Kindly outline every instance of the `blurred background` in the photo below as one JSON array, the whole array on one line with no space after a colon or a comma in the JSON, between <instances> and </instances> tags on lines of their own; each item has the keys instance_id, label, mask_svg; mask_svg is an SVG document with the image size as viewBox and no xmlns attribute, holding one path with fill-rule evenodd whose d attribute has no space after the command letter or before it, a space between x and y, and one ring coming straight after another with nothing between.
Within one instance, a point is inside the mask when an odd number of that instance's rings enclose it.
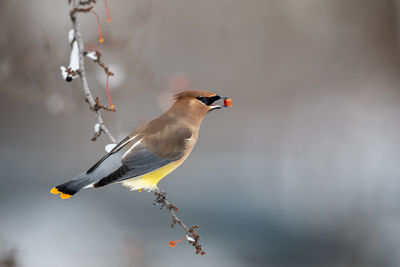
<instances>
[{"instance_id":1,"label":"blurred background","mask_svg":"<svg viewBox=\"0 0 400 267\"><path fill-rule=\"evenodd\" d=\"M115 74L110 80L111 97L117 109L117 113L103 112L106 124L114 135L121 139L138 126L162 113L171 103L171 95L186 89L208 89L233 99L233 108L212 112L204 120L197 145L188 161L160 183L160 188L168 192L169 200L180 207L179 215L187 225L198 224L205 256L194 255L194 248L183 242L171 249L167 242L183 238L182 229L169 229L170 216L152 205L153 193L131 192L118 185L83 192L65 201L48 193L50 189L87 169L105 153L104 146L110 142L104 134L97 142L90 142L96 120L84 100L79 79L69 84L62 80L60 66L69 64L70 49L67 37L70 26L68 1L0 0L0 123L0 266L44 267L49 266L231 266L321 267L362 266L400 266L400 163L400 75L400 1L391 0L202 0L136 0L132 1L108 0L112 23L106 23L104 1L98 1L95 9L100 15L105 42L99 45L96 20L93 14L80 15L83 38L87 49L101 51L105 62ZM104 72L88 59L86 63L90 87L103 104L107 103Z\"/></svg>"}]
</instances>

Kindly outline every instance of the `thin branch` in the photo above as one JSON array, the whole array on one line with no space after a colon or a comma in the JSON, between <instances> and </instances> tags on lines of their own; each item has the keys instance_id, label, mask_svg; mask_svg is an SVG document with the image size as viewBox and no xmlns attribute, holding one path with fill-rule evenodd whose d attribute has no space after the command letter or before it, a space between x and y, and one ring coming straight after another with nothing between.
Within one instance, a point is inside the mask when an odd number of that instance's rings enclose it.
<instances>
[{"instance_id":1,"label":"thin branch","mask_svg":"<svg viewBox=\"0 0 400 267\"><path fill-rule=\"evenodd\" d=\"M70 12L71 21L72 19L73 21L76 16L75 14L78 12L86 13L90 12L93 8L93 6L89 6L91 7L85 8L74 7ZM73 0L73 6L74 4L75 0L74 2Z\"/></svg>"},{"instance_id":2,"label":"thin branch","mask_svg":"<svg viewBox=\"0 0 400 267\"><path fill-rule=\"evenodd\" d=\"M80 6L81 5L84 5L95 4L97 0L87 0L85 1L79 1Z\"/></svg>"},{"instance_id":3,"label":"thin branch","mask_svg":"<svg viewBox=\"0 0 400 267\"><path fill-rule=\"evenodd\" d=\"M92 141L95 141L99 137L102 131L108 136L112 143L116 143L115 139L105 125L99 110L103 109L109 111L116 111L99 104L98 97L94 98L89 88L85 68L85 56L88 52L85 52L79 22L77 15L78 12L87 13L94 7L92 6L85 8L81 8L80 5L86 5L97 2L94 0L80 1L78 0L69 0L69 4L72 1L72 9L70 12L70 16L73 26L75 38L78 45L79 57L79 70L72 73L73 71L69 69L66 70L68 74L80 74L82 85L86 101L92 111L96 114L100 130L95 132ZM165 207L168 211L172 219L171 227L178 223L183 228L186 234L186 238L189 243L194 246L197 254L204 255L205 252L199 243L200 237L196 230L200 226L194 225L188 228L179 217L174 213L179 210L177 206L168 202L165 193L154 191L156 198L155 203L161 205L160 209ZM96 52L97 59L95 61L105 72L108 77L114 75L109 69L101 60L101 53L97 51Z\"/></svg>"},{"instance_id":4,"label":"thin branch","mask_svg":"<svg viewBox=\"0 0 400 267\"><path fill-rule=\"evenodd\" d=\"M105 125L99 110L98 105L95 100L89 88L89 87L86 75L84 57L84 47L82 37L80 30L80 26L78 18L76 14L78 12L86 12L90 11L91 7L87 9L83 9L79 8L79 0L72 0L72 10L70 13L70 15L74 30L75 38L78 44L79 54L79 74L81 78L82 85L85 96L85 98L88 103L91 110L97 115L97 119L100 126L101 131L105 133L108 136L112 143L116 143L116 140Z\"/></svg>"},{"instance_id":5,"label":"thin branch","mask_svg":"<svg viewBox=\"0 0 400 267\"><path fill-rule=\"evenodd\" d=\"M93 61L96 63L102 68L103 68L104 71L107 76L112 76L115 74L109 70L109 67L104 64L101 59L102 54L98 51L97 50L95 51L97 59Z\"/></svg>"},{"instance_id":6,"label":"thin branch","mask_svg":"<svg viewBox=\"0 0 400 267\"><path fill-rule=\"evenodd\" d=\"M190 227L188 227L184 224L182 220L178 218L175 212L179 211L179 209L176 205L172 204L167 200L166 193L164 192L155 191L154 193L156 197L155 202L157 204L161 204L160 209L164 208L165 207L168 211L172 219L171 228L173 228L175 224L179 224L185 231L186 235L190 237L193 241L189 240L189 238L187 238L188 242L195 247L196 251L196 255L197 254L203 255L207 253L202 249L202 247L199 243L200 237L198 233L194 230L200 227L198 225L194 225Z\"/></svg>"}]
</instances>

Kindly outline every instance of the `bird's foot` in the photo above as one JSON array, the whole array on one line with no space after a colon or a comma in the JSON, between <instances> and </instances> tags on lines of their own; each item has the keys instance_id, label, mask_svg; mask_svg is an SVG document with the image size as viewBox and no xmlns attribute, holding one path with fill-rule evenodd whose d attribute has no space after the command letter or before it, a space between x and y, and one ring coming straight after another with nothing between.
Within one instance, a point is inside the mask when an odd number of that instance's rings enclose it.
<instances>
[{"instance_id":1,"label":"bird's foot","mask_svg":"<svg viewBox=\"0 0 400 267\"><path fill-rule=\"evenodd\" d=\"M153 204L154 205L160 208L160 209L164 208L165 205L164 200L168 199L167 198L167 193L162 191L158 191L160 190L154 192L154 193L156 197L156 198Z\"/></svg>"}]
</instances>

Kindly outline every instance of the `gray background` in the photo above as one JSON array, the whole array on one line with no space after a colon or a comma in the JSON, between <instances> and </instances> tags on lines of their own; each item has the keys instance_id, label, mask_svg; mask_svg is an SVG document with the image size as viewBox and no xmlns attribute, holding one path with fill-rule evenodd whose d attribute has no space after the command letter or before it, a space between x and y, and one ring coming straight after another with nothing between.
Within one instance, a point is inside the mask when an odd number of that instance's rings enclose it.
<instances>
[{"instance_id":1,"label":"gray background","mask_svg":"<svg viewBox=\"0 0 400 267\"><path fill-rule=\"evenodd\" d=\"M71 26L67 1L43 1L1 0L0 5L0 156L0 258L14 256L18 266L279 266L400 266L399 141L400 115L399 65L400 2L383 0L201 0L137 0L133 1L109 0L112 23L106 24L103 1L99 1L95 9L101 17L105 42L99 45L95 17L91 14L81 16L83 38L87 48L99 49L116 76L110 78L111 95L118 112L103 114L110 131L120 139L138 126L163 112L170 104L170 96L183 89L209 89L234 100L232 109L211 112L203 123L199 140L191 156L183 165L159 184L169 194L170 200L181 208L179 214L187 224L198 224L206 256L194 255L193 248L182 242L174 249L168 247L168 241L183 237L181 229L169 229L170 218L166 211L159 211L152 205L153 194L132 192L118 185L95 190L86 190L66 201L49 194L50 188L84 171L101 157L108 140L104 135L95 143L89 141L92 135L95 118L84 101L79 79L69 84L61 79L59 67L69 63L68 32ZM105 76L95 64L87 62L89 81L93 93L106 103Z\"/></svg>"}]
</instances>

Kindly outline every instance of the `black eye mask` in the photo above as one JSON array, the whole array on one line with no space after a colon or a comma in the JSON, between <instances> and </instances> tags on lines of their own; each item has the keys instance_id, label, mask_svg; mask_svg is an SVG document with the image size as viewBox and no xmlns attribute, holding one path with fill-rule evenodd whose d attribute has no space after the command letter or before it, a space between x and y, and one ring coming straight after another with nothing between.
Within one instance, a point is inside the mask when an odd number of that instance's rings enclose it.
<instances>
[{"instance_id":1,"label":"black eye mask","mask_svg":"<svg viewBox=\"0 0 400 267\"><path fill-rule=\"evenodd\" d=\"M208 106L209 106L216 101L220 99L221 99L221 97L217 95L216 96L208 97L198 97L196 98L204 104Z\"/></svg>"}]
</instances>

